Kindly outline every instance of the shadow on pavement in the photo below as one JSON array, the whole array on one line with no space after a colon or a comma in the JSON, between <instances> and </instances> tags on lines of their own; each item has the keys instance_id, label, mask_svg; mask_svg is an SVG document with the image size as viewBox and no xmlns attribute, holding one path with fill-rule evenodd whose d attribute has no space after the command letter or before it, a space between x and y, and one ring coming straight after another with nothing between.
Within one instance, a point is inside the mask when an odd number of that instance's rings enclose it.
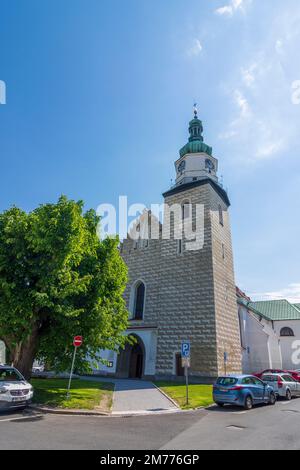
<instances>
[{"instance_id":1,"label":"shadow on pavement","mask_svg":"<svg viewBox=\"0 0 300 470\"><path fill-rule=\"evenodd\" d=\"M2 420L3 421L11 420L15 422L25 422L36 421L44 419L44 416L40 414L33 410L25 409L27 410L22 410L14 409L16 410L12 410L0 411L0 424Z\"/></svg>"},{"instance_id":2,"label":"shadow on pavement","mask_svg":"<svg viewBox=\"0 0 300 470\"><path fill-rule=\"evenodd\" d=\"M253 406L252 410L247 410L242 407L235 406L231 405L225 405L224 407L220 407L216 405L205 409L208 410L206 411L217 413L242 413L240 412L250 413L256 409L268 408L268 405L260 404Z\"/></svg>"}]
</instances>

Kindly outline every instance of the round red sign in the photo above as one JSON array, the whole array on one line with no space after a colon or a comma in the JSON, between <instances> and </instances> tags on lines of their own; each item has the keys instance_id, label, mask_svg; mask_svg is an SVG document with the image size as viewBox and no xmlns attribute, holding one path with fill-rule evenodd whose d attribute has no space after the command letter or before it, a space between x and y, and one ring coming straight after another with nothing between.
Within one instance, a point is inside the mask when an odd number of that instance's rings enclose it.
<instances>
[{"instance_id":1,"label":"round red sign","mask_svg":"<svg viewBox=\"0 0 300 470\"><path fill-rule=\"evenodd\" d=\"M73 341L73 345L76 347L80 347L82 345L83 341L83 340L82 336L75 336Z\"/></svg>"}]
</instances>

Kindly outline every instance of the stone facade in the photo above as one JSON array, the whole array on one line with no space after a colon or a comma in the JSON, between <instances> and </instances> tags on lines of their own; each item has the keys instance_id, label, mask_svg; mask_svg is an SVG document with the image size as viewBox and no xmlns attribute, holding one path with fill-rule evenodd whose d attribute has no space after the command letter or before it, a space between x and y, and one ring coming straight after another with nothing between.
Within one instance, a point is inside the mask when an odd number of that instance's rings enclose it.
<instances>
[{"instance_id":1,"label":"stone facade","mask_svg":"<svg viewBox=\"0 0 300 470\"><path fill-rule=\"evenodd\" d=\"M234 372L241 372L240 340L236 301L236 296L233 269L233 260L228 209L228 205L216 190L216 185L208 178L195 183L190 183L165 193L165 203L169 206L190 202L193 207L193 223L196 223L196 205L204 205L204 243L203 248L187 252L185 245L189 241L183 240L183 252L178 254L178 241L172 237L168 240L149 240L147 248L130 239L125 240L122 247L122 255L129 269L129 281L125 294L128 307L132 306L133 287L137 281L142 280L146 287L144 317L139 321L131 320L131 328L149 328L157 330L156 376L176 376L176 354L180 353L181 342L187 339L191 341L191 366L190 373L191 377L212 378L224 372L224 351L228 354L227 370ZM219 219L219 208L221 204L223 215L223 226ZM174 228L171 223L171 235Z\"/></svg>"}]
</instances>

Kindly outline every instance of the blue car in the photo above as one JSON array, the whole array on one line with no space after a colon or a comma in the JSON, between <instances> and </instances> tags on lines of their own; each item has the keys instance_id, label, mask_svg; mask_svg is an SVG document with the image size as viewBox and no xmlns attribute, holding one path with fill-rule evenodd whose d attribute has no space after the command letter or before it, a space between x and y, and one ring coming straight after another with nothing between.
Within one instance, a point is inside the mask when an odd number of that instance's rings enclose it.
<instances>
[{"instance_id":1,"label":"blue car","mask_svg":"<svg viewBox=\"0 0 300 470\"><path fill-rule=\"evenodd\" d=\"M248 410L252 409L255 404L267 404L274 405L276 402L276 395L273 388L269 385L256 377L247 375L237 375L235 376L229 376L219 377L213 388L213 398L216 404L221 407L227 404L243 407Z\"/></svg>"}]
</instances>

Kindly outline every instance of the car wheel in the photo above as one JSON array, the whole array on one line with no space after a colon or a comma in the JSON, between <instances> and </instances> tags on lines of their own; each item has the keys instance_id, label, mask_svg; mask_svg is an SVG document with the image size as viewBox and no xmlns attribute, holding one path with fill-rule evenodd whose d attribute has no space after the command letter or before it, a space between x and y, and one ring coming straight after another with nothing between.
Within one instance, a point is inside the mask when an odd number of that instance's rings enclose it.
<instances>
[{"instance_id":1,"label":"car wheel","mask_svg":"<svg viewBox=\"0 0 300 470\"><path fill-rule=\"evenodd\" d=\"M224 407L224 403L221 403L217 402L216 405L220 407Z\"/></svg>"},{"instance_id":2,"label":"car wheel","mask_svg":"<svg viewBox=\"0 0 300 470\"><path fill-rule=\"evenodd\" d=\"M291 401L292 399L292 395L290 390L287 390L286 395L286 400Z\"/></svg>"},{"instance_id":3,"label":"car wheel","mask_svg":"<svg viewBox=\"0 0 300 470\"><path fill-rule=\"evenodd\" d=\"M271 393L270 396L269 404L271 405L275 405L276 403L276 395L273 393Z\"/></svg>"},{"instance_id":4,"label":"car wheel","mask_svg":"<svg viewBox=\"0 0 300 470\"><path fill-rule=\"evenodd\" d=\"M247 410L251 410L253 407L253 401L251 396L249 395L248 395L245 400L245 403L244 408Z\"/></svg>"}]
</instances>

